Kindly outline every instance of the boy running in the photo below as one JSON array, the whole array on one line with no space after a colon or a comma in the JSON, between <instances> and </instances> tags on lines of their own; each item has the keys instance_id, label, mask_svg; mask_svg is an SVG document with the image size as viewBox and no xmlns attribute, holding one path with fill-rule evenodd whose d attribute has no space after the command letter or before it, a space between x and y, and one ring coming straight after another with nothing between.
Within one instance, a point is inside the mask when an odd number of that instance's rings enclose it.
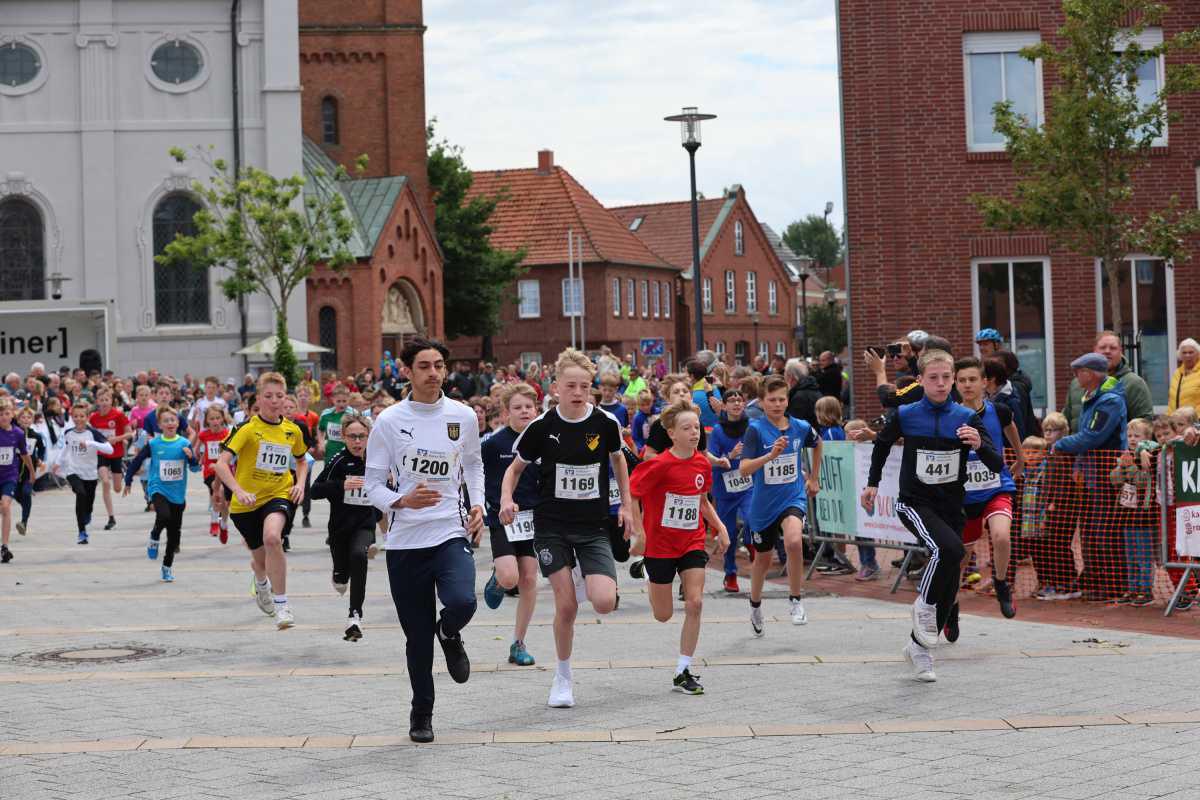
<instances>
[{"instance_id":1,"label":"boy running","mask_svg":"<svg viewBox=\"0 0 1200 800\"><path fill-rule=\"evenodd\" d=\"M31 470L27 470L23 462L18 481L17 500L21 507L21 518L15 525L17 532L23 536L27 534L27 527L31 512L34 487L39 465L47 459L47 448L43 435L34 429L35 415L30 406L26 406L18 412L16 419L18 426L22 429L26 443L26 450L30 457Z\"/></svg>"},{"instance_id":2,"label":"boy running","mask_svg":"<svg viewBox=\"0 0 1200 800\"><path fill-rule=\"evenodd\" d=\"M317 449L325 462L331 461L344 447L342 436L342 424L350 397L349 389L343 384L339 384L333 389L332 396L333 406L322 413L318 423L318 444Z\"/></svg>"},{"instance_id":3,"label":"boy running","mask_svg":"<svg viewBox=\"0 0 1200 800\"><path fill-rule=\"evenodd\" d=\"M11 398L0 398L0 563L9 563L13 557L9 545L12 523L12 503L19 489L21 471L32 474L32 466L26 441L25 433L20 427L13 424L14 408Z\"/></svg>"},{"instance_id":4,"label":"boy running","mask_svg":"<svg viewBox=\"0 0 1200 800\"><path fill-rule=\"evenodd\" d=\"M147 546L147 558L157 560L161 533L165 529L168 534L161 570L162 582L174 582L173 564L175 552L180 543L183 511L186 505L187 469L197 467L198 463L188 440L178 435L179 415L170 407L158 409L158 423L162 432L141 449L125 470L123 495L128 497L134 479L144 462L149 461L149 492L156 515Z\"/></svg>"},{"instance_id":5,"label":"boy running","mask_svg":"<svg viewBox=\"0 0 1200 800\"><path fill-rule=\"evenodd\" d=\"M724 591L736 594L739 590L736 556L739 542L739 523L748 524L753 479L739 473L740 457L744 449L743 441L750 421L744 415L745 401L740 389L727 389L724 398L724 409L709 439L709 452L719 458L727 459L730 465L729 469L713 468L713 495L718 513L732 541L724 557ZM748 528L745 537L748 551L753 560L754 549Z\"/></svg>"}]
</instances>

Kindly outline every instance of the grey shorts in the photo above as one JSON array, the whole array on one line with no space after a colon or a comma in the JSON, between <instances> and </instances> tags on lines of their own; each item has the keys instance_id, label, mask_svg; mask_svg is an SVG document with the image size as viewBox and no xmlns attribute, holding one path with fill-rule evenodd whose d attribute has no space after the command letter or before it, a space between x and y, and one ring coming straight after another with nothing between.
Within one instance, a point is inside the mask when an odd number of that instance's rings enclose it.
<instances>
[{"instance_id":1,"label":"grey shorts","mask_svg":"<svg viewBox=\"0 0 1200 800\"><path fill-rule=\"evenodd\" d=\"M602 523L592 525L577 523L572 524L538 520L534 540L534 547L543 576L548 577L559 570L579 565L583 575L606 575L616 581L616 569L608 531Z\"/></svg>"}]
</instances>

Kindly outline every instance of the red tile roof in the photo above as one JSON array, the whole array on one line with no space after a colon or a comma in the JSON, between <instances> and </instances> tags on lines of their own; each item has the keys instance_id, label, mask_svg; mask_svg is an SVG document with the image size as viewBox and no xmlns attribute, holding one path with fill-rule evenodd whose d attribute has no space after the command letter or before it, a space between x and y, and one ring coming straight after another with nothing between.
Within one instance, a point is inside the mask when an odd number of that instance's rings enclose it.
<instances>
[{"instance_id":1,"label":"red tile roof","mask_svg":"<svg viewBox=\"0 0 1200 800\"><path fill-rule=\"evenodd\" d=\"M688 270L693 260L691 234L690 202L685 201L615 207L609 209L627 228L639 217L643 218L635 233L652 251L682 270ZM699 235L704 258L703 243L726 202L727 198L703 199L698 203Z\"/></svg>"},{"instance_id":2,"label":"red tile roof","mask_svg":"<svg viewBox=\"0 0 1200 800\"><path fill-rule=\"evenodd\" d=\"M664 267L672 266L653 252L562 167L555 166L542 172L534 168L473 172L473 183L467 199L483 195L491 196L507 190L507 197L499 203L489 222L493 229L490 242L496 247L509 250L526 248L525 265L567 263L567 229L584 234L583 261Z\"/></svg>"}]
</instances>

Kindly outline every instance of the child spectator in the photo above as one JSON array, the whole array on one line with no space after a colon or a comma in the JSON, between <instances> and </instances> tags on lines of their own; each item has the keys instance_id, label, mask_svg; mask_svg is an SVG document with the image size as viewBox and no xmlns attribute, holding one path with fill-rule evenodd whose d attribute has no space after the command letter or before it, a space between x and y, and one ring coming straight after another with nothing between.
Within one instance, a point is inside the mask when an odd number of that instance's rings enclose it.
<instances>
[{"instance_id":1,"label":"child spectator","mask_svg":"<svg viewBox=\"0 0 1200 800\"><path fill-rule=\"evenodd\" d=\"M1158 445L1153 438L1153 426L1144 419L1135 419L1127 425L1128 448L1119 458L1117 465L1110 473L1110 483L1119 488L1118 503L1118 520L1122 530L1128 567L1128 591L1117 599L1116 603L1120 605L1146 606L1152 604L1155 572L1154 541L1157 528L1155 495L1153 490L1154 458Z\"/></svg>"},{"instance_id":2,"label":"child spectator","mask_svg":"<svg viewBox=\"0 0 1200 800\"><path fill-rule=\"evenodd\" d=\"M826 396L818 400L814 409L817 421L817 428L820 438L825 441L845 441L847 437L841 423L843 414L841 402L834 396Z\"/></svg>"},{"instance_id":3,"label":"child spectator","mask_svg":"<svg viewBox=\"0 0 1200 800\"><path fill-rule=\"evenodd\" d=\"M643 389L637 395L637 412L633 418L632 434L636 452L640 456L651 427L655 419L654 408L654 395L647 389Z\"/></svg>"},{"instance_id":4,"label":"child spectator","mask_svg":"<svg viewBox=\"0 0 1200 800\"><path fill-rule=\"evenodd\" d=\"M1037 600L1060 600L1075 599L1081 596L1071 543L1082 508L1074 475L1074 457L1064 453L1051 452L1033 469L1027 469L1025 492L1036 489L1036 505L1026 506L1023 498L1022 536L1032 540L1029 546L1036 574L1042 589L1034 595ZM1057 412L1050 412L1042 422L1043 440L1047 449L1069 434L1069 424L1065 416Z\"/></svg>"}]
</instances>

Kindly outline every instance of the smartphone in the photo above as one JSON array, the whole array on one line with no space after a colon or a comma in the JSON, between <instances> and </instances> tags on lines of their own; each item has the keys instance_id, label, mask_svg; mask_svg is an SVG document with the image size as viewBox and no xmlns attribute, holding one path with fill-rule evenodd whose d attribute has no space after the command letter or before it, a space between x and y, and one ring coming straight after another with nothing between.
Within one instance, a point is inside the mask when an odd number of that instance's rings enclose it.
<instances>
[{"instance_id":1,"label":"smartphone","mask_svg":"<svg viewBox=\"0 0 1200 800\"><path fill-rule=\"evenodd\" d=\"M902 351L901 344L895 343L887 345L887 356L895 358L900 357Z\"/></svg>"},{"instance_id":2,"label":"smartphone","mask_svg":"<svg viewBox=\"0 0 1200 800\"><path fill-rule=\"evenodd\" d=\"M869 346L867 350L882 359L887 353L887 348L883 347L875 346Z\"/></svg>"}]
</instances>

